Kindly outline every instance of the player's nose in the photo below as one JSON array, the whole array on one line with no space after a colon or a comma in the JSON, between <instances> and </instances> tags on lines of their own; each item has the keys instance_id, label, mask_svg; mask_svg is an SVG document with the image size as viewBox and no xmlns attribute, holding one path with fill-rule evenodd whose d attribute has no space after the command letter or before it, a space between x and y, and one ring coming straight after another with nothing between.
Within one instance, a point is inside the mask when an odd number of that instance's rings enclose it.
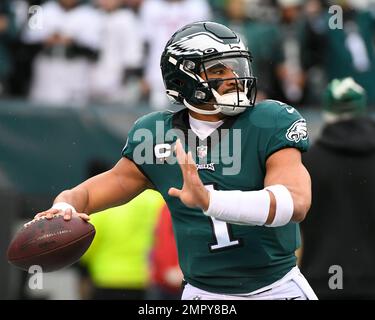
<instances>
[{"instance_id":1,"label":"player's nose","mask_svg":"<svg viewBox=\"0 0 375 320\"><path fill-rule=\"evenodd\" d=\"M227 93L239 90L239 91L243 91L243 85L241 81L237 79L233 78L225 80L224 80L222 84L222 90L224 94Z\"/></svg>"}]
</instances>

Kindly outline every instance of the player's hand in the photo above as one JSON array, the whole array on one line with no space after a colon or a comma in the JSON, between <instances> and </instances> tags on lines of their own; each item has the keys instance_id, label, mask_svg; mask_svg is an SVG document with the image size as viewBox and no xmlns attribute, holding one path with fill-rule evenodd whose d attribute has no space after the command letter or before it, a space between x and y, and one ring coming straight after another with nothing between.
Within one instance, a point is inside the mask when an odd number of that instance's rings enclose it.
<instances>
[{"instance_id":1,"label":"player's hand","mask_svg":"<svg viewBox=\"0 0 375 320\"><path fill-rule=\"evenodd\" d=\"M178 189L173 187L169 189L168 193L170 196L177 197L188 207L198 207L205 211L209 208L209 191L205 187L202 182L198 174L197 168L190 151L186 154L179 139L176 144L176 152L177 160L181 169L183 177L183 185L182 189Z\"/></svg>"},{"instance_id":2,"label":"player's hand","mask_svg":"<svg viewBox=\"0 0 375 320\"><path fill-rule=\"evenodd\" d=\"M90 220L90 216L84 213L75 213L71 210L73 209L68 208L64 210L53 208L48 209L48 210L40 212L39 213L35 215L34 219L36 219L40 218L44 216L48 219L52 219L54 215L62 215L64 216L64 220L68 221L69 220L74 216L80 217L82 219L86 221Z\"/></svg>"}]
</instances>

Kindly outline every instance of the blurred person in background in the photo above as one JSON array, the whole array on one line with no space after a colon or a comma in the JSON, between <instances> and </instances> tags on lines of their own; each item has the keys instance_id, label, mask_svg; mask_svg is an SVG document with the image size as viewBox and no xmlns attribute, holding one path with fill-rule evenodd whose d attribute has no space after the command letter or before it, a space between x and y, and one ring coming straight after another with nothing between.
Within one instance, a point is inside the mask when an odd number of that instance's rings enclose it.
<instances>
[{"instance_id":1,"label":"blurred person in background","mask_svg":"<svg viewBox=\"0 0 375 320\"><path fill-rule=\"evenodd\" d=\"M301 224L303 236L303 252L301 270L309 279L312 286L321 299L375 299L375 261L373 257L375 250L375 199L374 195L375 185L375 121L366 114L366 95L365 90L350 78L332 80L325 92L323 114L325 125L321 135L316 142L304 156L303 161L311 176L313 184L313 196L309 217ZM338 266L342 268L343 288L334 290L329 287L329 280L333 275L330 266Z\"/></svg>"},{"instance_id":2,"label":"blurred person in background","mask_svg":"<svg viewBox=\"0 0 375 320\"><path fill-rule=\"evenodd\" d=\"M326 22L324 13L328 11L328 8L323 0L306 0L304 7L304 13L305 17L304 26L304 48L302 60L304 70L306 75L305 80L305 96L304 103L310 105L319 106L322 102L322 92L326 89L327 83L324 67L324 55L321 49L326 45L322 38L317 38L314 34L321 34L326 27Z\"/></svg>"},{"instance_id":3,"label":"blurred person in background","mask_svg":"<svg viewBox=\"0 0 375 320\"><path fill-rule=\"evenodd\" d=\"M97 58L100 45L100 17L98 11L88 4L81 0L59 0L45 2L41 7L42 22L40 28L34 28L27 26L23 35L24 43L40 45L40 51L33 63L33 74L30 92L30 98L35 102L53 105L70 104L83 105L87 103L89 98L89 82L92 71L93 63Z\"/></svg>"},{"instance_id":4,"label":"blurred person in background","mask_svg":"<svg viewBox=\"0 0 375 320\"><path fill-rule=\"evenodd\" d=\"M152 284L149 290L148 297L149 299L158 300L180 300L182 293L182 285L183 275L178 262L178 257L175 239L173 230L171 214L166 204L164 205L158 218L155 230L155 235L153 247L151 253L151 266Z\"/></svg>"},{"instance_id":5,"label":"blurred person in background","mask_svg":"<svg viewBox=\"0 0 375 320\"><path fill-rule=\"evenodd\" d=\"M8 82L9 76L12 70L13 65L12 58L10 50L12 41L13 41L16 35L16 31L15 16L11 6L11 0L4 0L0 2L0 96L5 94L8 90Z\"/></svg>"},{"instance_id":6,"label":"blurred person in background","mask_svg":"<svg viewBox=\"0 0 375 320\"><path fill-rule=\"evenodd\" d=\"M101 34L99 58L95 65L93 75L91 80L92 90L91 94L93 99L99 101L107 103L119 102L128 103L137 103L139 98L137 94L134 82L139 82L142 69L144 43L141 32L141 25L135 13L131 10L124 7L124 0L95 0L100 10L102 27Z\"/></svg>"},{"instance_id":7,"label":"blurred person in background","mask_svg":"<svg viewBox=\"0 0 375 320\"><path fill-rule=\"evenodd\" d=\"M224 10L225 6L225 4L226 0L208 0L208 3L212 11L213 16L220 16Z\"/></svg>"},{"instance_id":8,"label":"blurred person in background","mask_svg":"<svg viewBox=\"0 0 375 320\"><path fill-rule=\"evenodd\" d=\"M126 8L133 11L136 15L138 18L140 11L140 10L142 6L144 1L148 1L146 0L123 0L124 6Z\"/></svg>"},{"instance_id":9,"label":"blurred person in background","mask_svg":"<svg viewBox=\"0 0 375 320\"><path fill-rule=\"evenodd\" d=\"M31 76L31 68L34 58L39 51L39 45L32 45L23 43L21 37L24 28L27 28L29 23L31 22L33 18L32 14L35 13L39 5L44 1L40 0L10 0L12 11L14 12L16 29L17 31L15 38L12 42L11 50L13 63L12 66L12 71L9 78L9 96L24 97L28 96Z\"/></svg>"},{"instance_id":10,"label":"blurred person in background","mask_svg":"<svg viewBox=\"0 0 375 320\"><path fill-rule=\"evenodd\" d=\"M167 42L174 32L179 28L189 23L209 19L211 16L210 8L206 0L145 0L140 12L142 28L147 46L147 55L145 69L145 75L143 83L143 90L144 94L149 96L149 100L151 107L158 110L165 109L168 105L168 100L165 93L162 77L160 71L160 57Z\"/></svg>"},{"instance_id":11,"label":"blurred person in background","mask_svg":"<svg viewBox=\"0 0 375 320\"><path fill-rule=\"evenodd\" d=\"M264 14L265 10L270 10L269 6L266 9L261 2L256 0L224 0L224 10L222 16L219 20L237 32L248 46L252 48L252 54L254 58L253 65L254 74L257 74L257 99L262 100L268 98L276 98L275 85L277 81L277 70L281 68L284 58L283 53L280 49L282 45L282 40L280 31L276 23L256 14Z\"/></svg>"},{"instance_id":12,"label":"blurred person in background","mask_svg":"<svg viewBox=\"0 0 375 320\"><path fill-rule=\"evenodd\" d=\"M369 1L366 6L366 1L345 0L335 1L328 1L328 5L339 5L342 10L342 16L340 16L341 11L334 10L333 13L329 13L327 7L320 7L318 2L310 0L311 5L309 5L310 12L306 29L308 34L307 36L309 48L314 48L316 53L320 58L315 61L311 61L311 65L322 64L328 82L336 78L351 77L366 90L368 99L368 104L375 105L375 41L374 37L375 29L375 10L369 6ZM344 22L341 26L336 23L340 21Z\"/></svg>"},{"instance_id":13,"label":"blurred person in background","mask_svg":"<svg viewBox=\"0 0 375 320\"><path fill-rule=\"evenodd\" d=\"M278 68L278 83L275 85L279 87L279 91L277 99L292 104L298 104L302 102L304 96L305 78L303 67L303 45L304 33L302 11L304 3L304 0L277 0L277 4L279 5L281 17L281 25L279 26L281 33L282 40L281 44L281 48L284 60Z\"/></svg>"},{"instance_id":14,"label":"blurred person in background","mask_svg":"<svg viewBox=\"0 0 375 320\"><path fill-rule=\"evenodd\" d=\"M112 208L92 215L90 222L96 227L96 235L90 247L81 260L80 265L82 271L81 290L81 296L85 299L96 299L105 300L109 299L144 300L151 281L149 257L153 242L155 225L164 202L160 194L152 190L147 190L125 205ZM106 165L100 161L93 161L89 166L90 176L106 171Z\"/></svg>"}]
</instances>

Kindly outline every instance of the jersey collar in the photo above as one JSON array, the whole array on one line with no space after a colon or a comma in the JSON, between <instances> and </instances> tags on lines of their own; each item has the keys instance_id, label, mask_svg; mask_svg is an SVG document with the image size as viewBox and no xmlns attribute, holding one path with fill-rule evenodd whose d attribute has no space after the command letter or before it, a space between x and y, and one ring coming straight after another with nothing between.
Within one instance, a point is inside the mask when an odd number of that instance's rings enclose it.
<instances>
[{"instance_id":1,"label":"jersey collar","mask_svg":"<svg viewBox=\"0 0 375 320\"><path fill-rule=\"evenodd\" d=\"M196 147L202 144L207 145L209 151L211 147L215 147L216 144L221 142L222 135L221 130L225 129L229 129L233 126L239 115L233 116L229 116L225 118L223 124L217 128L219 135L219 139L211 139L211 135L206 138L207 139L202 140L192 131L190 126L188 108L183 109L173 114L172 119L172 127L181 130L184 134L184 138L185 142L193 143L188 140L188 132L194 136L196 145L189 145L190 150L195 154L196 150L195 149Z\"/></svg>"}]
</instances>

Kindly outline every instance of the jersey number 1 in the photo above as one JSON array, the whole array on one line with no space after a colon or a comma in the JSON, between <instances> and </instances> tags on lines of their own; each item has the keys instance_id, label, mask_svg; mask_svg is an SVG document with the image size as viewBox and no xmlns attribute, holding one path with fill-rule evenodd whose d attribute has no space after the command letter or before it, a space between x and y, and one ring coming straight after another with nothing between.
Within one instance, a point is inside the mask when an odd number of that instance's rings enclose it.
<instances>
[{"instance_id":1,"label":"jersey number 1","mask_svg":"<svg viewBox=\"0 0 375 320\"><path fill-rule=\"evenodd\" d=\"M209 217L211 221L211 225L215 241L214 243L210 243L209 246L210 251L216 251L226 249L229 247L237 246L240 245L240 239L233 239L231 232L231 228L229 224L223 221L218 220L213 217ZM213 185L205 185L205 187L209 190L214 190Z\"/></svg>"}]
</instances>

